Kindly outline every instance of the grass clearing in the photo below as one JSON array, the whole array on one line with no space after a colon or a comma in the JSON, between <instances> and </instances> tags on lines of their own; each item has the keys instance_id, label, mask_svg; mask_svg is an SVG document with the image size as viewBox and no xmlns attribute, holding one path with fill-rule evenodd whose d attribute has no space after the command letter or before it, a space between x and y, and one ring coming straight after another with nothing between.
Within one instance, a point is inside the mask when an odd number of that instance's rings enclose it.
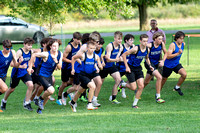
<instances>
[{"instance_id":1,"label":"grass clearing","mask_svg":"<svg viewBox=\"0 0 200 133\"><path fill-rule=\"evenodd\" d=\"M97 31L102 32L114 32L118 30L123 32L128 31L130 32L135 31L139 31L139 20L135 19L131 20L120 20L116 21L108 20L101 20L93 21L95 20L87 21L70 21L63 24L63 34L71 34L77 31L81 32L82 33ZM177 19L157 19L158 25L158 27L164 30L180 30L195 29L199 29L200 25L199 23L200 19L198 18L181 18ZM61 34L61 28L60 24L56 24L53 30L54 32L54 34ZM150 20L148 20L149 24L150 24ZM150 29L150 25L149 26Z\"/></svg>"},{"instance_id":2,"label":"grass clearing","mask_svg":"<svg viewBox=\"0 0 200 133\"><path fill-rule=\"evenodd\" d=\"M190 38L190 65L187 67L187 50L186 46L180 61L186 70L188 75L186 80L182 86L184 96L178 96L177 92L171 91L176 84L179 76L174 73L172 74L166 83L161 93L162 98L166 100L166 103L162 104L157 104L154 97L156 92L155 87L155 80L151 82L144 90L141 99L138 103L139 109L133 109L131 108L133 101L134 92L126 89L127 98L125 99L121 98L121 93L118 93L117 98L122 103L118 105L111 104L108 99L111 93L114 82L111 77L107 77L103 85L100 93L98 99L102 106L98 110L90 111L86 110L86 103L78 102L77 113L73 113L68 105L66 106L59 106L54 102L49 101L45 107L42 115L38 115L36 112L37 107L32 102L33 112L29 112L23 109L22 105L26 90L26 86L21 82L13 94L10 95L7 104L7 110L0 114L0 132L53 132L95 132L99 133L106 132L157 132L200 132L200 101L200 73L199 75L200 67L199 63L200 51L200 38ZM55 71L54 75L56 79L56 84L61 84L60 71ZM109 42L113 41L113 37L105 37L105 43L104 48ZM167 34L167 44L166 46L168 49L172 34ZM9 87L11 68L10 67L6 82ZM16 50L23 45L13 45L13 48ZM135 36L136 39L135 44L139 44L139 36ZM144 75L147 73L143 66ZM0 95L0 99L2 99L4 95ZM33 46L37 49L37 44ZM187 42L187 38L185 38L185 42ZM127 80L124 76L123 80ZM54 94L53 97L57 98ZM66 40L67 43L70 40Z\"/></svg>"}]
</instances>

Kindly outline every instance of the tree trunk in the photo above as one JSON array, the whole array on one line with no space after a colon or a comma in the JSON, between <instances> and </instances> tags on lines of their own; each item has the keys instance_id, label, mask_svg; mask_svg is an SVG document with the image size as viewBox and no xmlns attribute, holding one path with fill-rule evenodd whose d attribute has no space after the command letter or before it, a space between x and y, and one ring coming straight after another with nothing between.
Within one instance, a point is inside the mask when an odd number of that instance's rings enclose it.
<instances>
[{"instance_id":1,"label":"tree trunk","mask_svg":"<svg viewBox=\"0 0 200 133\"><path fill-rule=\"evenodd\" d=\"M139 5L138 3L139 14L140 28L140 30L146 30L150 29L148 28L147 17L147 6L148 5L144 4Z\"/></svg>"}]
</instances>

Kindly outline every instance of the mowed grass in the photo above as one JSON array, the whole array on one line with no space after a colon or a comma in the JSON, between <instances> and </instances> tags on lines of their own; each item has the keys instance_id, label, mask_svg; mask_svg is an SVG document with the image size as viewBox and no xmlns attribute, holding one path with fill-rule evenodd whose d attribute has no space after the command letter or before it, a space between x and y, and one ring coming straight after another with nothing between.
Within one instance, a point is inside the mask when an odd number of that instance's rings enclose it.
<instances>
[{"instance_id":1,"label":"mowed grass","mask_svg":"<svg viewBox=\"0 0 200 133\"><path fill-rule=\"evenodd\" d=\"M200 38L190 38L190 65L187 67L187 51L186 47L180 61L188 73L187 78L182 86L182 91L184 92L184 96L179 96L176 92L172 91L178 80L179 76L174 73L172 74L166 83L161 93L162 97L167 102L163 104L157 104L154 97L156 92L155 87L155 80L151 82L144 90L141 99L138 103L139 109L133 109L132 107L134 92L126 89L127 98L125 99L121 98L121 93L118 92L117 99L122 103L118 105L112 104L108 99L111 94L114 82L111 77L107 77L103 85L100 93L98 99L102 105L98 110L88 111L86 108L87 103L78 102L77 113L73 113L68 105L66 106L58 106L55 102L49 101L45 107L41 116L36 113L37 106L32 103L33 110L35 111L31 112L24 110L22 105L26 90L27 87L21 82L13 94L10 95L7 104L7 110L0 114L0 132L74 132L146 132L200 132L200 83L200 77L199 73L200 69L199 61L200 53L200 45L199 47ZM55 71L54 75L56 79L56 84L61 84L60 71ZM167 34L167 43L166 47L168 48L171 41L171 34ZM104 46L113 40L113 37L105 37L106 44ZM9 69L8 76L6 83L9 87L11 69ZM23 45L14 45L14 49L16 50ZM138 36L136 36L135 44L139 43ZM143 68L145 75L146 73L145 67ZM0 95L0 99L2 99L4 95ZM57 98L54 93L53 97ZM33 47L37 48L37 44ZM123 80L127 80L124 76ZM187 43L187 38L185 40Z\"/></svg>"}]
</instances>

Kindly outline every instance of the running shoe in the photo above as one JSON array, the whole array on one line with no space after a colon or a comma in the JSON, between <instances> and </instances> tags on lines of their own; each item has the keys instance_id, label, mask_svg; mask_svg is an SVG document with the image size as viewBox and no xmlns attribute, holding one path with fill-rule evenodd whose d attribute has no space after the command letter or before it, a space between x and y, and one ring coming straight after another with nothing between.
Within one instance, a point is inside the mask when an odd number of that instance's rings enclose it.
<instances>
[{"instance_id":1,"label":"running shoe","mask_svg":"<svg viewBox=\"0 0 200 133\"><path fill-rule=\"evenodd\" d=\"M157 98L156 101L158 103L165 103L165 100L161 99L162 98Z\"/></svg>"},{"instance_id":2,"label":"running shoe","mask_svg":"<svg viewBox=\"0 0 200 133\"><path fill-rule=\"evenodd\" d=\"M174 90L177 91L180 96L183 96L184 95L180 88L176 89L174 86Z\"/></svg>"},{"instance_id":3,"label":"running shoe","mask_svg":"<svg viewBox=\"0 0 200 133\"><path fill-rule=\"evenodd\" d=\"M26 109L30 111L34 111L33 110L30 103L25 105L24 104L24 109Z\"/></svg>"},{"instance_id":4,"label":"running shoe","mask_svg":"<svg viewBox=\"0 0 200 133\"><path fill-rule=\"evenodd\" d=\"M59 105L62 105L62 100L60 99L55 102Z\"/></svg>"},{"instance_id":5,"label":"running shoe","mask_svg":"<svg viewBox=\"0 0 200 133\"><path fill-rule=\"evenodd\" d=\"M1 103L1 110L6 110L6 103L2 101L4 100L2 98Z\"/></svg>"},{"instance_id":6,"label":"running shoe","mask_svg":"<svg viewBox=\"0 0 200 133\"><path fill-rule=\"evenodd\" d=\"M92 103L88 103L87 105L87 109L90 110L94 110L98 109L98 107L94 107Z\"/></svg>"},{"instance_id":7,"label":"running shoe","mask_svg":"<svg viewBox=\"0 0 200 133\"><path fill-rule=\"evenodd\" d=\"M113 99L115 100L112 100L112 104L119 104L122 103L117 100L118 99Z\"/></svg>"},{"instance_id":8,"label":"running shoe","mask_svg":"<svg viewBox=\"0 0 200 133\"><path fill-rule=\"evenodd\" d=\"M73 105L70 101L69 104L71 108L72 111L75 112L76 112L76 107L74 103Z\"/></svg>"},{"instance_id":9,"label":"running shoe","mask_svg":"<svg viewBox=\"0 0 200 133\"><path fill-rule=\"evenodd\" d=\"M102 105L98 103L97 100L93 100L95 101L92 101L93 106L96 107L100 107Z\"/></svg>"},{"instance_id":10,"label":"running shoe","mask_svg":"<svg viewBox=\"0 0 200 133\"><path fill-rule=\"evenodd\" d=\"M38 114L42 114L42 110L39 108L38 107L37 112Z\"/></svg>"}]
</instances>

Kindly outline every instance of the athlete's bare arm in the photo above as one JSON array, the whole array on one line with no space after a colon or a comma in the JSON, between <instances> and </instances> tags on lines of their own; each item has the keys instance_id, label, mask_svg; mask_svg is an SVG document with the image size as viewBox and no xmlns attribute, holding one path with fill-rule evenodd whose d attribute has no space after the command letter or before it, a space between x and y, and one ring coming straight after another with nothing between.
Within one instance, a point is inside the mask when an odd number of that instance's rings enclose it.
<instances>
[{"instance_id":1,"label":"athlete's bare arm","mask_svg":"<svg viewBox=\"0 0 200 133\"><path fill-rule=\"evenodd\" d=\"M67 57L72 50L71 45L67 45L67 48L66 46L65 50L63 54L63 58L62 61L64 62L71 63L71 60L67 59Z\"/></svg>"},{"instance_id":2,"label":"athlete's bare arm","mask_svg":"<svg viewBox=\"0 0 200 133\"><path fill-rule=\"evenodd\" d=\"M179 49L178 53L172 54L175 50L175 44L173 43L171 43L168 50L167 55L167 59L170 59L175 57L182 53L182 49Z\"/></svg>"},{"instance_id":3,"label":"athlete's bare arm","mask_svg":"<svg viewBox=\"0 0 200 133\"><path fill-rule=\"evenodd\" d=\"M131 72L131 71L129 67L127 62L127 58L126 57L131 54L136 54L138 50L138 47L133 47L133 48L129 50L122 54L122 57L126 68L126 72L132 73Z\"/></svg>"},{"instance_id":4,"label":"athlete's bare arm","mask_svg":"<svg viewBox=\"0 0 200 133\"><path fill-rule=\"evenodd\" d=\"M116 59L112 59L110 58L111 54L112 49L113 51L112 45L113 44L109 43L106 48L106 55L104 56L107 62L118 62L119 61L119 57L116 57Z\"/></svg>"}]
</instances>

